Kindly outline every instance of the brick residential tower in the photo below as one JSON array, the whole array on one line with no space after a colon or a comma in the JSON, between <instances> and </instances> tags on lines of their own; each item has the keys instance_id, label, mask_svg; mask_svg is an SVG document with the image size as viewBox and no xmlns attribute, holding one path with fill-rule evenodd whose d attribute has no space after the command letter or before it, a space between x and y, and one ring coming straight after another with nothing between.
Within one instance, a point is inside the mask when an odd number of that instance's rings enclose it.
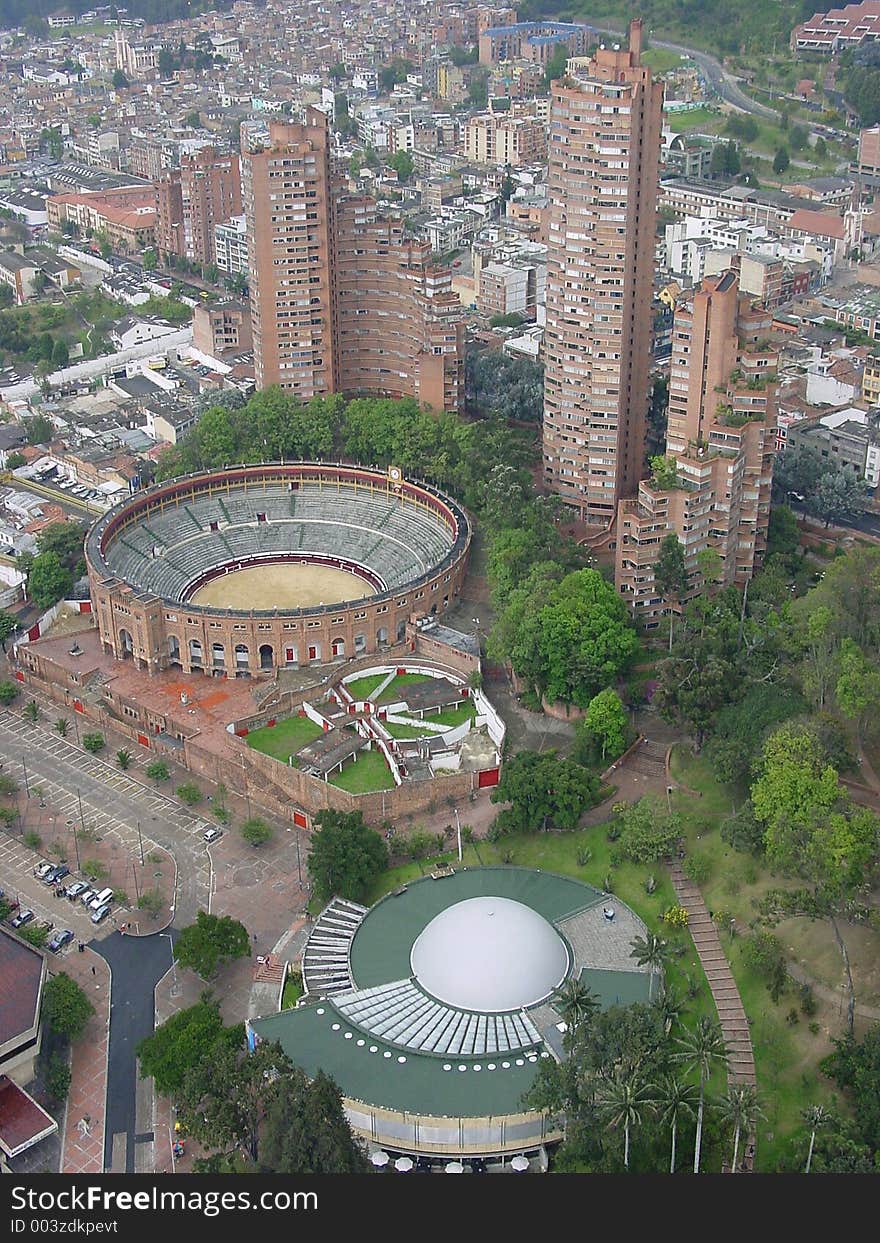
<instances>
[{"instance_id":1,"label":"brick residential tower","mask_svg":"<svg viewBox=\"0 0 880 1243\"><path fill-rule=\"evenodd\" d=\"M327 118L319 110L307 107L302 124L272 123L268 148L243 152L244 209L247 225L252 316L257 387L278 384L304 402L316 395L339 392L410 396L435 409L456 410L463 392L464 326L460 303L452 291L450 269L432 264L430 245L406 238L402 220L380 214L373 199L347 194L333 167Z\"/></svg>"},{"instance_id":2,"label":"brick residential tower","mask_svg":"<svg viewBox=\"0 0 880 1243\"><path fill-rule=\"evenodd\" d=\"M778 352L767 341L773 313L740 293L734 271L705 279L701 288L679 303L674 317L666 457L675 467L666 476L640 482L637 497L620 501L617 528L615 586L650 630L670 606L655 589L654 569L664 537L673 532L683 545L689 585L682 601L671 602L676 609L706 586L697 558L706 547L720 555L719 583L743 587L761 563L766 550L775 435Z\"/></svg>"},{"instance_id":3,"label":"brick residential tower","mask_svg":"<svg viewBox=\"0 0 880 1243\"><path fill-rule=\"evenodd\" d=\"M663 88L641 64L642 22L631 22L628 51L599 48L591 58L569 60L567 76L553 84L549 140L549 214L545 344L544 481L586 522L607 528L613 523L620 498L635 494L643 470L652 318L651 309Z\"/></svg>"}]
</instances>

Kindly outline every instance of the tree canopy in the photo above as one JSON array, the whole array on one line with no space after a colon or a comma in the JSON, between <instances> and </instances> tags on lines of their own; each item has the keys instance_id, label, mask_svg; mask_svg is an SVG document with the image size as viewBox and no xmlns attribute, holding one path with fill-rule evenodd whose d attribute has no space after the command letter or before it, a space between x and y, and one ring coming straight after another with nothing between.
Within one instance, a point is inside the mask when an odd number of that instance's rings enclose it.
<instances>
[{"instance_id":1,"label":"tree canopy","mask_svg":"<svg viewBox=\"0 0 880 1243\"><path fill-rule=\"evenodd\" d=\"M227 1028L220 1015L219 1004L206 993L197 1004L176 1013L157 1027L154 1033L140 1042L137 1049L141 1078L154 1078L157 1091L163 1095L175 1096L181 1089L188 1073L199 1066L211 1063L217 1050L221 1045L237 1048L243 1043L244 1033L242 1024Z\"/></svg>"},{"instance_id":2,"label":"tree canopy","mask_svg":"<svg viewBox=\"0 0 880 1243\"><path fill-rule=\"evenodd\" d=\"M40 553L31 561L27 578L27 592L39 609L47 609L69 594L73 586L73 576L70 570L64 566L55 552Z\"/></svg>"},{"instance_id":3,"label":"tree canopy","mask_svg":"<svg viewBox=\"0 0 880 1243\"><path fill-rule=\"evenodd\" d=\"M361 812L345 813L333 810L322 810L315 818L315 830L312 835L308 866L315 893L323 901L335 895L354 901L361 901L372 882L388 865L388 851L382 836L365 823Z\"/></svg>"},{"instance_id":4,"label":"tree canopy","mask_svg":"<svg viewBox=\"0 0 880 1243\"><path fill-rule=\"evenodd\" d=\"M56 1033L71 1040L76 1040L81 1036L90 1018L95 1012L94 1007L83 989L64 971L48 979L43 990L42 1009L43 1018Z\"/></svg>"},{"instance_id":5,"label":"tree canopy","mask_svg":"<svg viewBox=\"0 0 880 1243\"><path fill-rule=\"evenodd\" d=\"M598 779L590 775L578 764L570 760L557 758L555 752L520 751L504 764L499 782L491 796L493 803L510 803L497 817L496 827L499 832L544 830L553 827L565 830L574 830L583 812L598 801L599 789Z\"/></svg>"},{"instance_id":6,"label":"tree canopy","mask_svg":"<svg viewBox=\"0 0 880 1243\"><path fill-rule=\"evenodd\" d=\"M182 930L174 945L174 957L181 966L190 968L204 979L211 979L227 960L247 956L250 951L250 942L247 931L243 924L229 916L216 916L200 910L195 922Z\"/></svg>"}]
</instances>

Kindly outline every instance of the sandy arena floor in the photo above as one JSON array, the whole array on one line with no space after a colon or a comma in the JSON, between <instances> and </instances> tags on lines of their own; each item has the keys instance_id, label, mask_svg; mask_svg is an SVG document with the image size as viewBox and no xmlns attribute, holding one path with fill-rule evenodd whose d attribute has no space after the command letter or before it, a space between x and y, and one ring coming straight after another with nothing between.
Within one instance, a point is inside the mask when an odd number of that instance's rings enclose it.
<instances>
[{"instance_id":1,"label":"sandy arena floor","mask_svg":"<svg viewBox=\"0 0 880 1243\"><path fill-rule=\"evenodd\" d=\"M375 590L367 581L352 573L318 565L282 563L248 567L214 579L197 590L190 599L195 604L244 610L289 609L357 600L375 594Z\"/></svg>"}]
</instances>

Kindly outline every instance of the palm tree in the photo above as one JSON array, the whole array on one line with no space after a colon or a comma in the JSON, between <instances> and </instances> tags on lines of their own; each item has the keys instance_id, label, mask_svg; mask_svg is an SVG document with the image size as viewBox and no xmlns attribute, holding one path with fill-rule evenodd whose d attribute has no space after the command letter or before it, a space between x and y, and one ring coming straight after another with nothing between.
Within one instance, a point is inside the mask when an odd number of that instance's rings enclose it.
<instances>
[{"instance_id":1,"label":"palm tree","mask_svg":"<svg viewBox=\"0 0 880 1243\"><path fill-rule=\"evenodd\" d=\"M631 943L630 957L635 958L639 967L648 967L651 973L651 978L649 986L649 997L653 990L654 974L658 975L662 978L664 962L668 955L668 947L665 941L653 933L647 932L646 937L636 937Z\"/></svg>"},{"instance_id":2,"label":"palm tree","mask_svg":"<svg viewBox=\"0 0 880 1243\"><path fill-rule=\"evenodd\" d=\"M614 1078L603 1077L599 1082L596 1094L597 1109L612 1128L623 1127L624 1135L624 1170L629 1173L630 1132L641 1123L642 1110L654 1104L649 1086L642 1081L636 1069L624 1075L617 1074Z\"/></svg>"},{"instance_id":3,"label":"palm tree","mask_svg":"<svg viewBox=\"0 0 880 1243\"><path fill-rule=\"evenodd\" d=\"M663 1026L665 1035L669 1036L674 1025L680 1016L685 1005L678 995L668 986L664 986L657 998L652 1003Z\"/></svg>"},{"instance_id":4,"label":"palm tree","mask_svg":"<svg viewBox=\"0 0 880 1243\"><path fill-rule=\"evenodd\" d=\"M567 1025L566 1040L570 1047L576 1029L591 1018L600 1006L599 1000L586 984L571 978L556 992L555 1005Z\"/></svg>"},{"instance_id":5,"label":"palm tree","mask_svg":"<svg viewBox=\"0 0 880 1243\"><path fill-rule=\"evenodd\" d=\"M694 1165L694 1174L699 1173L706 1084L711 1075L715 1062L727 1062L728 1052L719 1023L702 1015L695 1029L678 1040L683 1050L677 1055L678 1059L686 1063L689 1069L698 1069L700 1078Z\"/></svg>"},{"instance_id":6,"label":"palm tree","mask_svg":"<svg viewBox=\"0 0 880 1243\"><path fill-rule=\"evenodd\" d=\"M763 1116L757 1102L757 1091L754 1085L734 1082L728 1084L726 1095L719 1104L723 1117L734 1127L734 1142L731 1171L736 1174L740 1139L743 1128L747 1131L753 1127L758 1117Z\"/></svg>"},{"instance_id":7,"label":"palm tree","mask_svg":"<svg viewBox=\"0 0 880 1243\"><path fill-rule=\"evenodd\" d=\"M678 1117L681 1115L693 1117L697 1094L696 1087L673 1075L665 1075L653 1089L660 1109L661 1123L671 1125L671 1149L670 1174L675 1174Z\"/></svg>"},{"instance_id":8,"label":"palm tree","mask_svg":"<svg viewBox=\"0 0 880 1243\"><path fill-rule=\"evenodd\" d=\"M668 947L665 941L653 933L648 932L645 937L636 937L631 943L630 957L634 958L639 966L647 966L654 970L661 970L664 962L668 956Z\"/></svg>"},{"instance_id":9,"label":"palm tree","mask_svg":"<svg viewBox=\"0 0 880 1243\"><path fill-rule=\"evenodd\" d=\"M801 1112L811 1131L809 1149L805 1169L806 1174L810 1173L816 1135L817 1131L827 1126L832 1120L832 1115L821 1105L813 1105Z\"/></svg>"},{"instance_id":10,"label":"palm tree","mask_svg":"<svg viewBox=\"0 0 880 1243\"><path fill-rule=\"evenodd\" d=\"M64 718L60 718L55 722L54 729L62 737L66 737L69 729L69 722Z\"/></svg>"}]
</instances>

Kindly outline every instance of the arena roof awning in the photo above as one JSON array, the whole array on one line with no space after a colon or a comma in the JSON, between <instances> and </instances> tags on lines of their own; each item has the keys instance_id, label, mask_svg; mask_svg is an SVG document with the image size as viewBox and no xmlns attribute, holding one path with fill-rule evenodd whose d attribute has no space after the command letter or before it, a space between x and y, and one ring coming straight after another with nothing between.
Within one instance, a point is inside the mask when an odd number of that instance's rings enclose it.
<instances>
[{"instance_id":1,"label":"arena roof awning","mask_svg":"<svg viewBox=\"0 0 880 1243\"><path fill-rule=\"evenodd\" d=\"M367 739L351 731L332 728L296 753L301 765L320 776L324 776L332 772L369 745Z\"/></svg>"},{"instance_id":2,"label":"arena roof awning","mask_svg":"<svg viewBox=\"0 0 880 1243\"><path fill-rule=\"evenodd\" d=\"M419 712L437 708L442 708L460 702L464 696L462 687L444 678L431 678L425 681L408 684L401 688L400 700L405 703L409 712Z\"/></svg>"}]
</instances>

